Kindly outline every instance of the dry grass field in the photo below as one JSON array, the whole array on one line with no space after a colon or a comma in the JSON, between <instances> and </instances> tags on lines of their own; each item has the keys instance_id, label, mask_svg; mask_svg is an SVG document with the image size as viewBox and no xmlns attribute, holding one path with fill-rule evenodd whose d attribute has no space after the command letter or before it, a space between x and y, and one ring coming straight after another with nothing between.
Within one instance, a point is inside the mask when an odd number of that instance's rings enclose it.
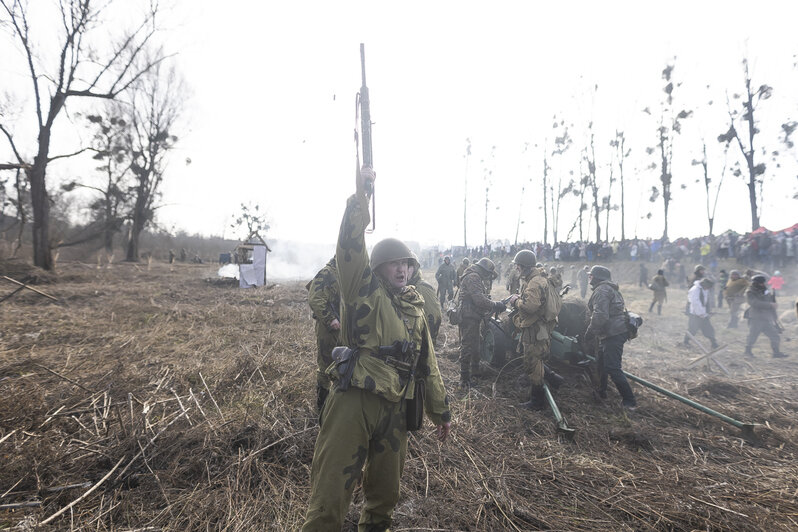
<instances>
[{"instance_id":1,"label":"dry grass field","mask_svg":"<svg viewBox=\"0 0 798 532\"><path fill-rule=\"evenodd\" d=\"M200 265L115 265L109 269L71 262L59 266L58 277L42 276L36 287L60 299L59 304L26 290L0 304L0 530L296 530L301 524L309 491L309 473L317 425L315 406L315 344L303 281L246 290L215 280L215 267ZM560 368L567 381L555 397L570 426L578 431L572 441L561 438L549 412L533 412L516 407L524 395L516 367L506 368L467 395L457 394L457 330L445 323L437 345L441 369L452 398L454 425L451 440L438 444L429 425L411 436L400 502L395 511L394 531L515 530L798 530L798 341L784 341L785 360L770 359L766 339L760 339L753 359L742 358L745 329L726 331L726 308L713 317L720 343L729 346L716 356L730 374L691 363L700 353L676 346L685 329L684 290L672 289L662 316L647 314L650 291L622 284L628 306L645 316L640 336L625 346L624 369L740 420L757 424L755 440L744 440L735 427L634 384L640 407L630 414L620 409L614 389L605 403L594 403L586 377L576 368ZM20 264L0 263L0 273L23 277ZM346 527L356 522L361 496L357 491ZM783 337L797 336L793 322ZM0 297L14 288L2 283Z\"/></svg>"}]
</instances>

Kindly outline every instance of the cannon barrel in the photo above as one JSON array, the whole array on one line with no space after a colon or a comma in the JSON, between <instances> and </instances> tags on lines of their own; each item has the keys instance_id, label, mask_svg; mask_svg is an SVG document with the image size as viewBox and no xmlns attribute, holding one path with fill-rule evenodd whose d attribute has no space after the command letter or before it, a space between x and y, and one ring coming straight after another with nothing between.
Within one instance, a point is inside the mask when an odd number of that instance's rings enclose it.
<instances>
[{"instance_id":1,"label":"cannon barrel","mask_svg":"<svg viewBox=\"0 0 798 532\"><path fill-rule=\"evenodd\" d=\"M754 424L739 421L714 410L706 406L659 386L625 371L623 373L630 379L665 396L675 399L689 406L719 419L740 429L746 437L753 437ZM583 353L579 349L578 341L574 338L566 336L554 330L552 334L551 355L564 362L571 362L580 357L584 360L596 361L594 357Z\"/></svg>"}]
</instances>

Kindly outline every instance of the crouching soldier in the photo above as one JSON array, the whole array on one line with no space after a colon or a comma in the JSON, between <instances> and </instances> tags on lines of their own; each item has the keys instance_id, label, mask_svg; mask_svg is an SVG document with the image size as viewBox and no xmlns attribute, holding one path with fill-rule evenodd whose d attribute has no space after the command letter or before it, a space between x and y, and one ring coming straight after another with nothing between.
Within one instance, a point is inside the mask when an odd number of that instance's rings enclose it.
<instances>
[{"instance_id":1,"label":"crouching soldier","mask_svg":"<svg viewBox=\"0 0 798 532\"><path fill-rule=\"evenodd\" d=\"M780 351L780 330L776 312L777 306L775 294L766 287L766 277L762 275L755 275L752 279L751 285L745 292L746 300L749 306L747 314L749 329L745 351L746 356L753 357L752 348L760 334L764 334L769 338L772 350L772 358L783 358L789 356Z\"/></svg>"},{"instance_id":2,"label":"crouching soldier","mask_svg":"<svg viewBox=\"0 0 798 532\"><path fill-rule=\"evenodd\" d=\"M408 247L397 239L385 239L374 246L370 260L366 249L364 232L370 221L366 189L375 176L370 167L358 171L356 193L348 199L338 238L336 257L341 298L342 340L350 349L339 347L334 354L335 362L328 371L334 385L321 413L321 425L315 446L311 472L311 494L303 531L340 531L355 487L361 479L364 500L359 523L359 530L384 531L390 528L394 508L399 498L401 476L407 448L407 432L420 426L420 412L414 407L421 406L433 423L438 426L437 435L442 442L450 432L450 411L423 309L423 301L416 290L407 286L408 262L414 258Z\"/></svg>"},{"instance_id":3,"label":"crouching soldier","mask_svg":"<svg viewBox=\"0 0 798 532\"><path fill-rule=\"evenodd\" d=\"M614 383L622 399L622 406L633 410L637 405L635 397L622 369L622 357L624 344L628 338L628 332L625 314L625 303L617 285L611 282L611 271L605 267L597 265L591 268L589 278L593 291L588 302L588 309L590 313L590 321L584 338L588 345L593 344L597 338L599 343L597 362L599 377L598 395L602 398L606 398L608 376Z\"/></svg>"}]
</instances>

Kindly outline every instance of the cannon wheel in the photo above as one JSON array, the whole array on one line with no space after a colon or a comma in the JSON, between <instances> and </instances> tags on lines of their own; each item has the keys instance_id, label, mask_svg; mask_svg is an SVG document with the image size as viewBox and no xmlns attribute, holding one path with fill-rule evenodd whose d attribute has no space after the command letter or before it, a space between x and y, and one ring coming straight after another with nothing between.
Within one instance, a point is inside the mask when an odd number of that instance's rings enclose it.
<instances>
[{"instance_id":1,"label":"cannon wheel","mask_svg":"<svg viewBox=\"0 0 798 532\"><path fill-rule=\"evenodd\" d=\"M483 337L482 356L482 360L486 361L494 367L503 367L507 360L507 355L513 353L513 346L512 341L497 321L493 319L488 319L488 326Z\"/></svg>"}]
</instances>

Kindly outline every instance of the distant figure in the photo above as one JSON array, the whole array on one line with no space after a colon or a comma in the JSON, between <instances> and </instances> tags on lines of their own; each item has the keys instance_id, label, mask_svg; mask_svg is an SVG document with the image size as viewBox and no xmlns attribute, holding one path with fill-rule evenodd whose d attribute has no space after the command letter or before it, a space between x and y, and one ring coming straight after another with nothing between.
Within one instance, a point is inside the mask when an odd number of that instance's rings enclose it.
<instances>
[{"instance_id":1,"label":"distant figure","mask_svg":"<svg viewBox=\"0 0 798 532\"><path fill-rule=\"evenodd\" d=\"M175 255L174 251L171 248L169 251L169 264L173 264L174 263Z\"/></svg>"},{"instance_id":2,"label":"distant figure","mask_svg":"<svg viewBox=\"0 0 798 532\"><path fill-rule=\"evenodd\" d=\"M771 278L767 282L768 287L770 288L775 296L778 291L782 290L784 284L784 280L780 271L776 270Z\"/></svg>"},{"instance_id":3,"label":"distant figure","mask_svg":"<svg viewBox=\"0 0 798 532\"><path fill-rule=\"evenodd\" d=\"M688 292L688 305L689 309L688 318L688 332L693 335L700 330L704 336L710 340L712 349L718 348L718 344L715 337L715 332L710 321L708 306L709 302L709 289L713 283L710 279L705 278L695 281L693 286ZM686 347L690 344L690 337L686 334L683 342Z\"/></svg>"},{"instance_id":4,"label":"distant figure","mask_svg":"<svg viewBox=\"0 0 798 532\"><path fill-rule=\"evenodd\" d=\"M751 285L745 292L746 300L749 306L747 317L749 321L749 332L746 344L745 355L753 358L752 347L761 333L765 334L770 340L773 358L784 358L789 356L779 350L780 342L780 332L776 310L777 306L775 293L766 288L766 277L762 275L754 275Z\"/></svg>"},{"instance_id":5,"label":"distant figure","mask_svg":"<svg viewBox=\"0 0 798 532\"><path fill-rule=\"evenodd\" d=\"M730 320L726 328L735 329L738 327L739 312L741 306L745 299L744 294L749 285L749 280L742 276L737 269L729 271L729 279L723 292L725 299L729 306L730 314Z\"/></svg>"},{"instance_id":6,"label":"distant figure","mask_svg":"<svg viewBox=\"0 0 798 532\"><path fill-rule=\"evenodd\" d=\"M667 296L666 288L670 285L665 277L663 269L659 269L656 276L652 279L652 283L648 286L654 293L652 301L649 308L649 312L652 312L655 304L657 305L657 312L660 316L663 303L667 300Z\"/></svg>"},{"instance_id":7,"label":"distant figure","mask_svg":"<svg viewBox=\"0 0 798 532\"><path fill-rule=\"evenodd\" d=\"M719 273L718 280L719 287L718 292L718 296L717 300L718 308L722 308L723 301L725 289L728 283L729 279L729 274L724 270L726 269L721 269Z\"/></svg>"},{"instance_id":8,"label":"distant figure","mask_svg":"<svg viewBox=\"0 0 798 532\"><path fill-rule=\"evenodd\" d=\"M648 271L645 263L641 262L639 268L639 287L647 286L648 282Z\"/></svg>"},{"instance_id":9,"label":"distant figure","mask_svg":"<svg viewBox=\"0 0 798 532\"><path fill-rule=\"evenodd\" d=\"M453 286L456 279L456 271L454 267L451 263L451 259L448 255L444 257L444 261L439 267L435 275L438 285L438 292L441 308L443 308L446 300L452 301L454 294Z\"/></svg>"},{"instance_id":10,"label":"distant figure","mask_svg":"<svg viewBox=\"0 0 798 532\"><path fill-rule=\"evenodd\" d=\"M588 266L584 266L584 268L579 271L578 276L578 280L580 291L581 296L583 299L586 297L588 282L588 273L589 269Z\"/></svg>"}]
</instances>

